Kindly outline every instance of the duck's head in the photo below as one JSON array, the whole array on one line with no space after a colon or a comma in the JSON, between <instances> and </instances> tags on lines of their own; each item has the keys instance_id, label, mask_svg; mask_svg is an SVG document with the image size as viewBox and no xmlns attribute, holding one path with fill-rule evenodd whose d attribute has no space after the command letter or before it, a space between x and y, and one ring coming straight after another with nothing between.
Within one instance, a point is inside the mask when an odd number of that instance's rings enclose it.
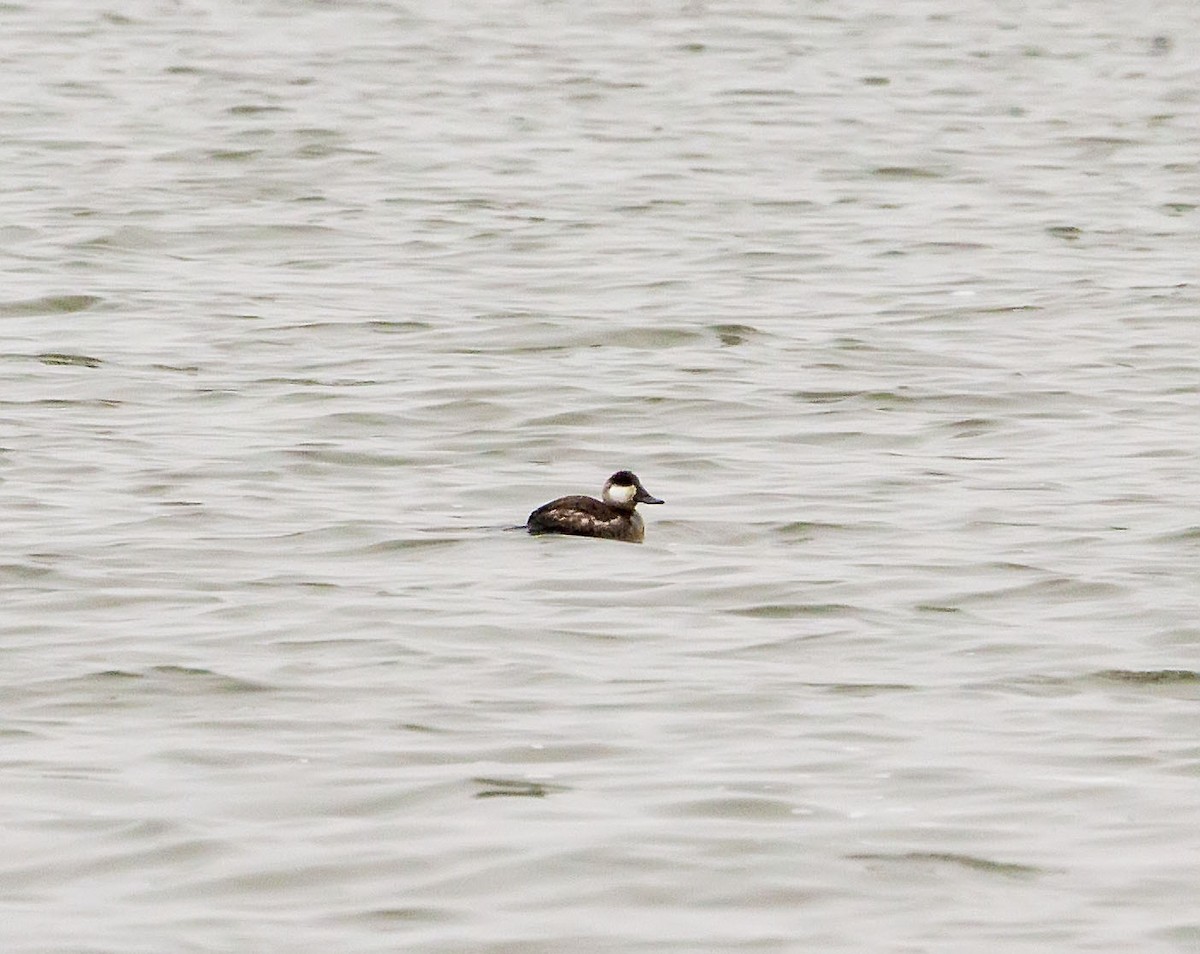
<instances>
[{"instance_id":1,"label":"duck's head","mask_svg":"<svg viewBox=\"0 0 1200 954\"><path fill-rule=\"evenodd\" d=\"M601 495L605 502L624 509L633 510L637 503L662 504L664 501L649 494L645 489L636 475L627 469L615 473L606 481Z\"/></svg>"}]
</instances>

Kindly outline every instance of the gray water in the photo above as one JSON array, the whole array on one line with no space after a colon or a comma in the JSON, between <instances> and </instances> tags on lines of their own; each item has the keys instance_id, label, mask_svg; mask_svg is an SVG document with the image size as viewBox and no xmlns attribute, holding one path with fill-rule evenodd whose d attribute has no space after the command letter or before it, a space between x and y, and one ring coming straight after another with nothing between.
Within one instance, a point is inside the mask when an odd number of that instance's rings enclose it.
<instances>
[{"instance_id":1,"label":"gray water","mask_svg":"<svg viewBox=\"0 0 1200 954\"><path fill-rule=\"evenodd\" d=\"M5 264L0 316L0 701L0 946L6 954L718 952L1200 951L1200 314L1196 280L1200 137L1200 9L1189 3L693 2L322 3L297 0L139 0L121 5L30 1L0 7L0 236ZM551 496L589 491L626 466L667 504L648 508L645 546L506 532Z\"/></svg>"}]
</instances>

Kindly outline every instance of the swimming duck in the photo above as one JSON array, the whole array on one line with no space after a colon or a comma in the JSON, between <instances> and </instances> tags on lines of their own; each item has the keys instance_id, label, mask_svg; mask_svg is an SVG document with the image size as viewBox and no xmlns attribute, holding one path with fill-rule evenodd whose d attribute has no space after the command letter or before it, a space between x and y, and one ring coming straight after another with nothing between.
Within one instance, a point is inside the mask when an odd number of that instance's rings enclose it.
<instances>
[{"instance_id":1,"label":"swimming duck","mask_svg":"<svg viewBox=\"0 0 1200 954\"><path fill-rule=\"evenodd\" d=\"M659 504L665 502L649 494L635 474L626 469L615 473L605 482L600 500L585 495L571 495L554 500L534 510L527 519L527 529L532 534L552 533L592 537L639 543L644 541L644 522L635 509L638 503Z\"/></svg>"}]
</instances>

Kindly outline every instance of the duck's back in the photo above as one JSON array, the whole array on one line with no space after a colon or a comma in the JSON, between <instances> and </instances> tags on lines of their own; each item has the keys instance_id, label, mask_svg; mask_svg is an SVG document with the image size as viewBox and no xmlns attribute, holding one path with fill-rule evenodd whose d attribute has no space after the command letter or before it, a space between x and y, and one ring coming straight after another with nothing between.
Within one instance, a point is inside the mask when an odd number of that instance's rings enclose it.
<instances>
[{"instance_id":1,"label":"duck's back","mask_svg":"<svg viewBox=\"0 0 1200 954\"><path fill-rule=\"evenodd\" d=\"M529 516L526 527L531 534L553 533L640 542L644 539L644 523L635 511L623 509L585 495L573 495L554 500L536 509Z\"/></svg>"}]
</instances>

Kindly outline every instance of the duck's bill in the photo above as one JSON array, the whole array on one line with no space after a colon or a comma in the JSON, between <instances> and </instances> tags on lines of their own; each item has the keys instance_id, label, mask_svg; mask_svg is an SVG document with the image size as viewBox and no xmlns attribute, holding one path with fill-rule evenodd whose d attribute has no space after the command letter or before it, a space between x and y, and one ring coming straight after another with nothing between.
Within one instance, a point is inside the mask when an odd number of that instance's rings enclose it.
<instances>
[{"instance_id":1,"label":"duck's bill","mask_svg":"<svg viewBox=\"0 0 1200 954\"><path fill-rule=\"evenodd\" d=\"M639 488L634 500L639 503L650 504L664 504L663 500L652 496L642 488Z\"/></svg>"}]
</instances>

